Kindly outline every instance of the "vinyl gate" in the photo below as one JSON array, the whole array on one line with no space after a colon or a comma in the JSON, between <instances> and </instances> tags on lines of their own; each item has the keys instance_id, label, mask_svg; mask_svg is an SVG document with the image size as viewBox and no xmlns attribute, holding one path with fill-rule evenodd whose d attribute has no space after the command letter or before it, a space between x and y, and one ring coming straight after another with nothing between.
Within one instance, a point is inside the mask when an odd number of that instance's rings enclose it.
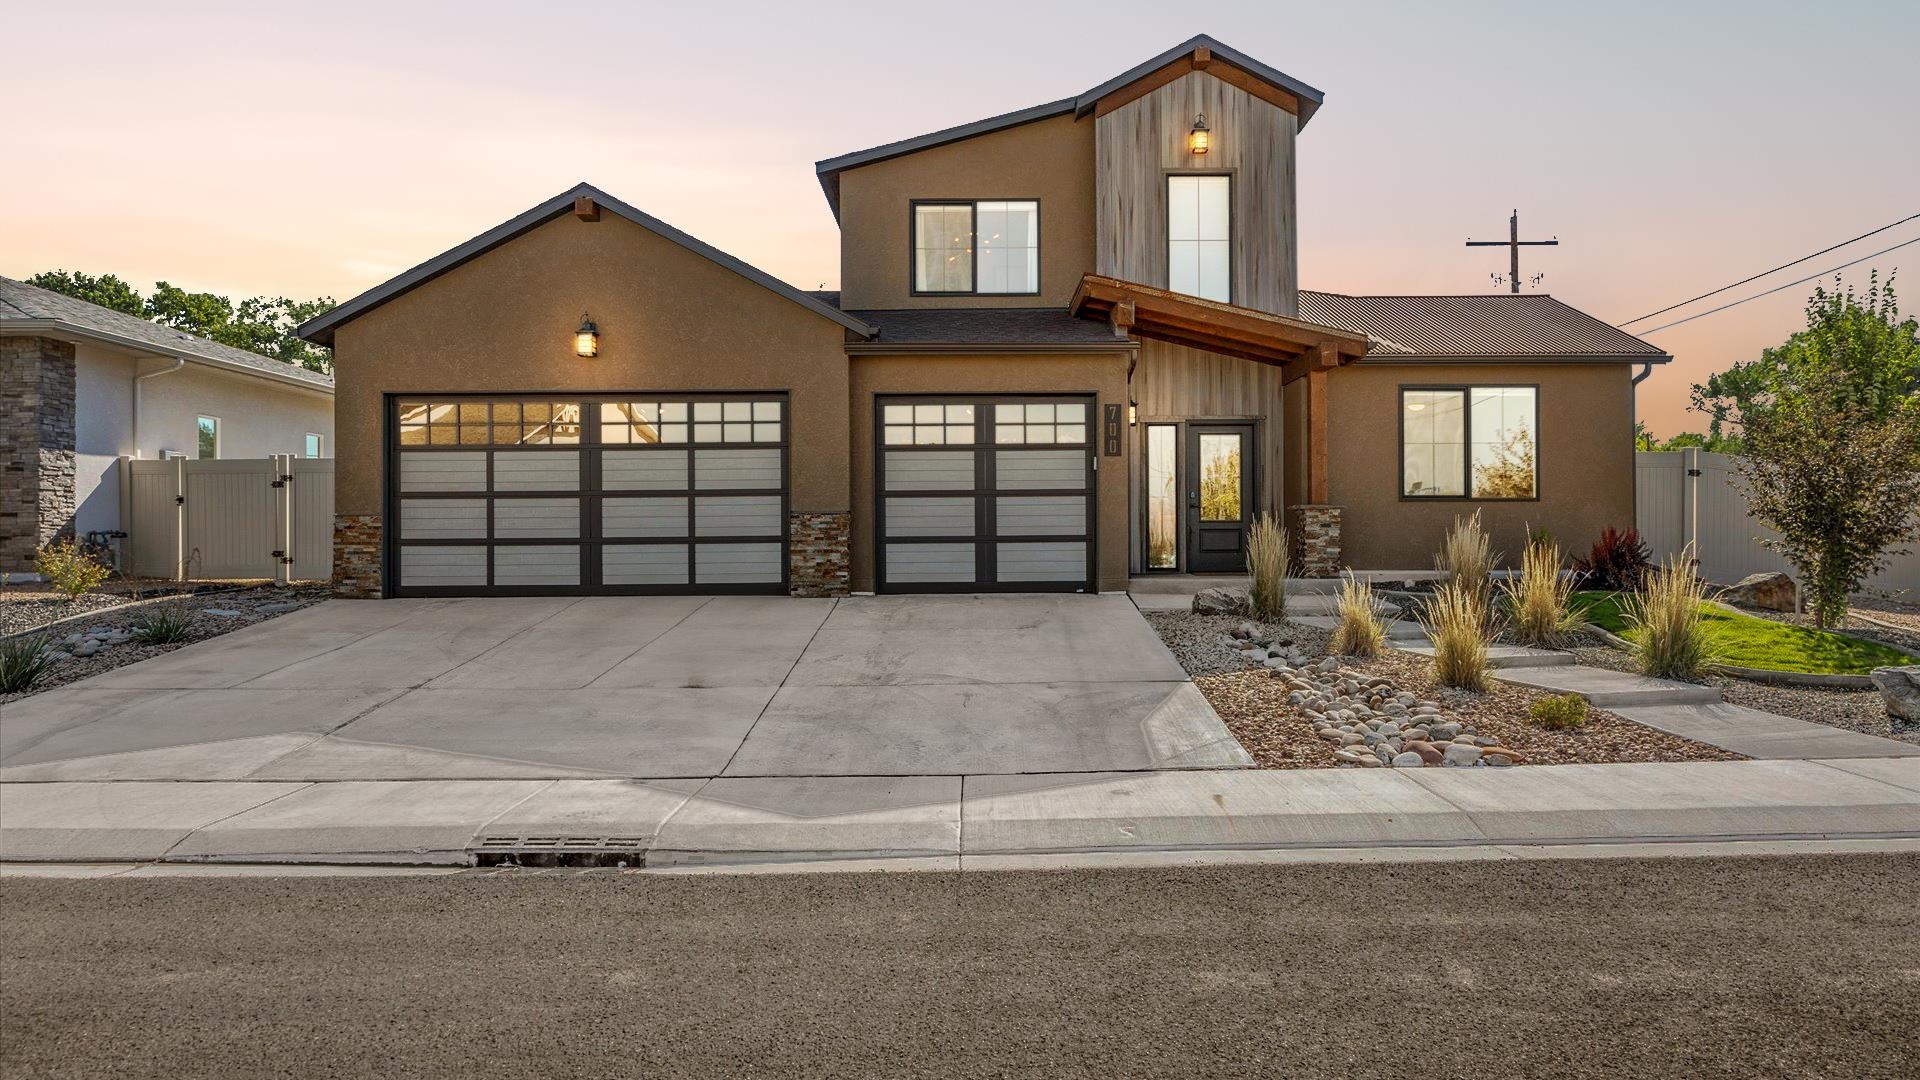
<instances>
[{"instance_id":1,"label":"vinyl gate","mask_svg":"<svg viewBox=\"0 0 1920 1080\"><path fill-rule=\"evenodd\" d=\"M277 455L260 459L194 460L122 460L127 481L121 568L137 576L171 579L231 579L322 580L331 577L334 460Z\"/></svg>"},{"instance_id":2,"label":"vinyl gate","mask_svg":"<svg viewBox=\"0 0 1920 1080\"><path fill-rule=\"evenodd\" d=\"M1730 584L1758 571L1798 574L1781 556L1759 542L1778 535L1748 514L1738 472L1737 456L1690 449L1636 453L1636 525L1658 563L1681 552L1689 541L1694 542L1701 576L1714 584ZM1866 591L1920 593L1920 551L1893 557L1887 570L1864 584Z\"/></svg>"}]
</instances>

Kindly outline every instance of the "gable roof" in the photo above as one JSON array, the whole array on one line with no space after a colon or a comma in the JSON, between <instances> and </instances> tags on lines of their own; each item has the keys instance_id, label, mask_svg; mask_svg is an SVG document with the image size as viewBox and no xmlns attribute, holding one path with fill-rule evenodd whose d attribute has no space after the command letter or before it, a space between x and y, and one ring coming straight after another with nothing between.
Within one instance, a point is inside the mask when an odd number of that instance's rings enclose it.
<instances>
[{"instance_id":1,"label":"gable roof","mask_svg":"<svg viewBox=\"0 0 1920 1080\"><path fill-rule=\"evenodd\" d=\"M120 347L167 356L250 375L256 375L332 393L333 377L274 358L226 345L135 316L0 275L0 333L42 333L52 335L69 335Z\"/></svg>"},{"instance_id":2,"label":"gable roof","mask_svg":"<svg viewBox=\"0 0 1920 1080\"><path fill-rule=\"evenodd\" d=\"M1324 101L1324 93L1205 34L1200 34L1084 92L1069 97L816 162L816 174L837 221L839 214L839 175L846 170L989 133L1063 115L1085 116L1105 97L1205 48L1216 59L1239 69L1248 76L1294 97L1299 103L1299 126L1303 128Z\"/></svg>"},{"instance_id":3,"label":"gable roof","mask_svg":"<svg viewBox=\"0 0 1920 1080\"><path fill-rule=\"evenodd\" d=\"M1662 349L1544 294L1503 294L1435 296L1356 296L1303 290L1298 293L1301 316L1323 324L1366 334L1374 341L1368 356L1378 358L1401 356L1441 358L1583 360L1665 363L1672 358Z\"/></svg>"},{"instance_id":4,"label":"gable roof","mask_svg":"<svg viewBox=\"0 0 1920 1080\"><path fill-rule=\"evenodd\" d=\"M584 182L481 234L337 306L333 310L298 327L297 334L304 339L331 346L335 328L539 226L573 211L576 198L590 197L596 205L717 264L861 336L872 336L873 328L804 292Z\"/></svg>"}]
</instances>

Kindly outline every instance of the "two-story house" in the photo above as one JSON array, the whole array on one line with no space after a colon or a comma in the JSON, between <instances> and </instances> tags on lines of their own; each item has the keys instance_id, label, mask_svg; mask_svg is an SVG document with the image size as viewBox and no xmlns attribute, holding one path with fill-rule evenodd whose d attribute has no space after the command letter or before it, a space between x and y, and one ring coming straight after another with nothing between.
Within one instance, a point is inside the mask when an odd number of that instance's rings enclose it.
<instances>
[{"instance_id":1,"label":"two-story house","mask_svg":"<svg viewBox=\"0 0 1920 1080\"><path fill-rule=\"evenodd\" d=\"M1294 153L1322 92L1203 35L1070 98L819 162L815 170L842 232L839 292L801 292L587 184L566 192L342 305L300 332L334 348L338 386L336 579L351 594L1122 590L1134 574L1241 571L1248 524L1269 512L1293 526L1303 575L1426 567L1453 517L1477 508L1510 552L1535 528L1579 546L1606 526L1633 523L1633 386L1662 351L1546 296L1346 296L1299 289Z\"/></svg>"}]
</instances>

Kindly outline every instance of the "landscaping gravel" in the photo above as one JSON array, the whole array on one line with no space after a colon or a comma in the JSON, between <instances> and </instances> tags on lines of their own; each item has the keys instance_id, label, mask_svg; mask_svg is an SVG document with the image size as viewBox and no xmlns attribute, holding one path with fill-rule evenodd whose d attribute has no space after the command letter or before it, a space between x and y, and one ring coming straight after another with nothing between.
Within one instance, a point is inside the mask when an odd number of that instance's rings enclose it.
<instances>
[{"instance_id":1,"label":"landscaping gravel","mask_svg":"<svg viewBox=\"0 0 1920 1080\"><path fill-rule=\"evenodd\" d=\"M56 661L28 690L0 697L1 705L245 627L320 602L329 596L329 587L321 584L293 587L264 587L183 595L176 600L196 612L184 641L172 644L144 644L133 634L134 622L146 608L123 612L105 611L97 618L57 629L49 642L56 651Z\"/></svg>"},{"instance_id":2,"label":"landscaping gravel","mask_svg":"<svg viewBox=\"0 0 1920 1080\"><path fill-rule=\"evenodd\" d=\"M85 595L69 600L61 594L43 591L0 590L0 637L30 630L70 616L108 609L130 602L133 596L99 593Z\"/></svg>"}]
</instances>

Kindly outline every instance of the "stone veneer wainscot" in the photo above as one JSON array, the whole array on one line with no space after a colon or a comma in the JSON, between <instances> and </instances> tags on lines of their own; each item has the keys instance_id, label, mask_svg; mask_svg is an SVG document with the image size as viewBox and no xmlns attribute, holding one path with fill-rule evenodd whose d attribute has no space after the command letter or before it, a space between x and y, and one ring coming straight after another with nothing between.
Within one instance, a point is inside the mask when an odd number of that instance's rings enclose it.
<instances>
[{"instance_id":1,"label":"stone veneer wainscot","mask_svg":"<svg viewBox=\"0 0 1920 1080\"><path fill-rule=\"evenodd\" d=\"M1292 540L1296 550L1295 575L1303 577L1336 577L1342 572L1341 532L1342 508L1335 506L1303 504L1290 507Z\"/></svg>"},{"instance_id":2,"label":"stone veneer wainscot","mask_svg":"<svg viewBox=\"0 0 1920 1080\"><path fill-rule=\"evenodd\" d=\"M345 598L381 598L383 587L381 568L382 526L378 515L336 514L334 523L332 592L335 596Z\"/></svg>"},{"instance_id":3,"label":"stone veneer wainscot","mask_svg":"<svg viewBox=\"0 0 1920 1080\"><path fill-rule=\"evenodd\" d=\"M851 514L846 512L813 513L795 512L790 515L789 591L791 595L806 597L836 597L849 595Z\"/></svg>"},{"instance_id":4,"label":"stone veneer wainscot","mask_svg":"<svg viewBox=\"0 0 1920 1080\"><path fill-rule=\"evenodd\" d=\"M72 533L76 502L75 475L75 345L38 337L0 337L0 571L17 572L31 570L35 552L45 544Z\"/></svg>"}]
</instances>

